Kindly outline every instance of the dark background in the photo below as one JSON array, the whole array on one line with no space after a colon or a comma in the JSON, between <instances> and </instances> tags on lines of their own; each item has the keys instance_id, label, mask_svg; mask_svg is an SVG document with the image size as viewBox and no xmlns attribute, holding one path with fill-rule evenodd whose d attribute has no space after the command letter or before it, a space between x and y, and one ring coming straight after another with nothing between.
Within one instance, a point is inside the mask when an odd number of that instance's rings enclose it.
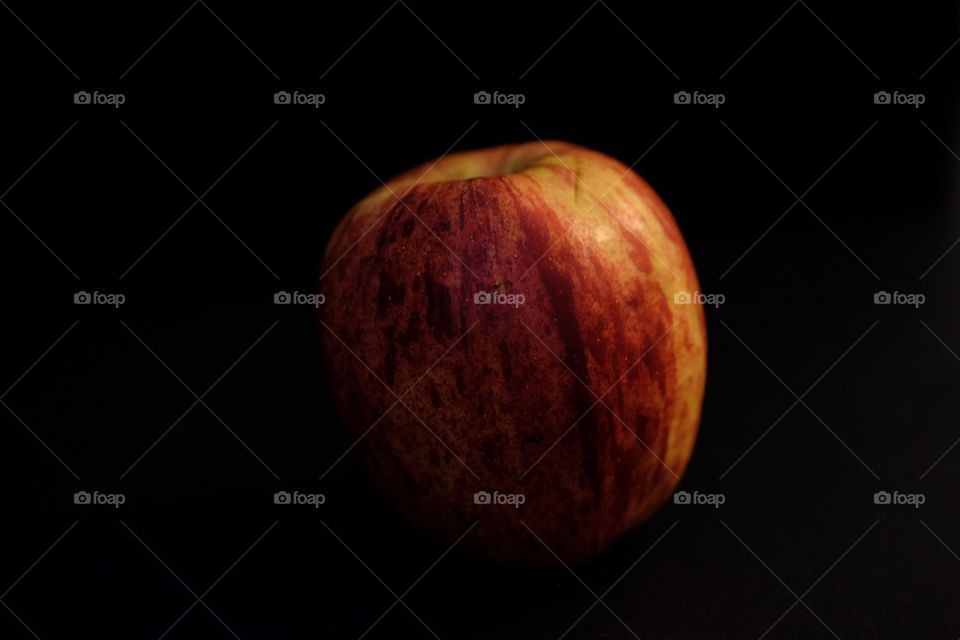
<instances>
[{"instance_id":1,"label":"dark background","mask_svg":"<svg viewBox=\"0 0 960 640\"><path fill-rule=\"evenodd\" d=\"M948 451L960 434L957 279L960 268L957 158L958 9L954 3L672 3L343 3L114 3L76 3L64 8L11 0L0 11L5 115L0 131L0 271L3 275L4 354L0 361L0 467L5 541L0 558L0 638L396 638L792 638L955 637L960 635L960 514L953 489L960 478L960 451ZM727 297L720 309L708 309L709 371L701 434L681 488L725 495L722 508L669 505L591 565L538 573L485 566L420 537L376 494L352 453L331 469L350 444L333 414L318 365L314 310L273 305L275 291L313 291L325 241L348 207L392 175L446 152L537 138L567 139L633 164L670 205L685 235L705 291ZM273 505L274 491L297 489L327 496L321 510ZM121 309L72 304L76 290L124 293ZM322 108L273 105L277 90L324 93ZM122 508L72 504L77 490L124 493ZM72 104L78 90L124 93L122 108ZM724 93L721 108L673 104L676 90ZM522 108L473 104L479 90L524 93ZM921 308L872 304L879 290L925 294ZM922 508L873 504L878 490L924 494ZM924 94L922 108L873 104L880 90Z\"/></svg>"}]
</instances>

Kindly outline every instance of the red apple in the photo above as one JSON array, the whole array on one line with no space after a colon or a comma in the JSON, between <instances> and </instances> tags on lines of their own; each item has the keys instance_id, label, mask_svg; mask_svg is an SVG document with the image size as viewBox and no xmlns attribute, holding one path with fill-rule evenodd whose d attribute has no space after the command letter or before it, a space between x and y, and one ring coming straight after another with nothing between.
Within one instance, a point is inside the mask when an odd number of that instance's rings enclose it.
<instances>
[{"instance_id":1,"label":"red apple","mask_svg":"<svg viewBox=\"0 0 960 640\"><path fill-rule=\"evenodd\" d=\"M705 378L706 336L701 304L686 304L699 288L693 264L672 214L647 183L615 158L564 142L533 142L449 155L397 177L358 203L339 224L326 248L320 288L327 300L320 313L326 358L337 407L372 476L402 512L423 529L443 541L453 542L478 521L460 545L505 562L529 563L578 562L591 558L650 516L671 495L689 459L698 429Z\"/></svg>"}]
</instances>

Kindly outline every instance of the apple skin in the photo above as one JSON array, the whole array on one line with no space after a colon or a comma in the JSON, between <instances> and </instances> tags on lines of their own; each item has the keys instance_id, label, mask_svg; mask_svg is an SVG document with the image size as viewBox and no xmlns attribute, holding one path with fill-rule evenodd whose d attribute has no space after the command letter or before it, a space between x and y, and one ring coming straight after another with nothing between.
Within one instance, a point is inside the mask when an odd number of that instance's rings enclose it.
<instances>
[{"instance_id":1,"label":"apple skin","mask_svg":"<svg viewBox=\"0 0 960 640\"><path fill-rule=\"evenodd\" d=\"M702 305L675 303L675 293L700 290L691 259L673 216L649 185L618 160L573 144L551 140L456 153L398 176L357 204L339 224L326 248L319 290L327 297L319 312L325 360L337 409L373 478L391 500L414 524L449 545L478 523L458 545L507 564L583 563L600 553L620 535L642 523L671 496L691 454L699 424L706 372L706 337ZM474 503L477 491L523 494L523 505ZM475 304L475 293L523 294L523 304Z\"/></svg>"}]
</instances>

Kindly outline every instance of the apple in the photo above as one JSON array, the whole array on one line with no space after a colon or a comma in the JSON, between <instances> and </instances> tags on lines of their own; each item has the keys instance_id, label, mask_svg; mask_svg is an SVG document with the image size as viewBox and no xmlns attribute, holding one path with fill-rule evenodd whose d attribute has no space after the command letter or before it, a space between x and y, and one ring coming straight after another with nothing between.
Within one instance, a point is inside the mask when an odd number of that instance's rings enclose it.
<instances>
[{"instance_id":1,"label":"apple","mask_svg":"<svg viewBox=\"0 0 960 640\"><path fill-rule=\"evenodd\" d=\"M706 367L705 323L694 266L673 216L651 187L624 164L604 154L565 142L540 141L451 154L398 176L359 202L338 225L325 250L320 289L326 300L319 313L325 361L338 411L375 482L412 522L441 541L458 544L501 562L530 564L587 561L647 518L671 496L692 452L700 419Z\"/></svg>"}]
</instances>

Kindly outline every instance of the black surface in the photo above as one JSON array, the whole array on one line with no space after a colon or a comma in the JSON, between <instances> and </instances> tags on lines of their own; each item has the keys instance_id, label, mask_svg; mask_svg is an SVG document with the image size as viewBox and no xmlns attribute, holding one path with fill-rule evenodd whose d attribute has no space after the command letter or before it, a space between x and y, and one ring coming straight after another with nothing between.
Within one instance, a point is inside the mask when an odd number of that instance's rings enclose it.
<instances>
[{"instance_id":1,"label":"black surface","mask_svg":"<svg viewBox=\"0 0 960 640\"><path fill-rule=\"evenodd\" d=\"M0 232L5 327L0 374L0 470L6 539L0 561L0 637L249 638L325 637L556 638L848 638L960 636L960 513L957 506L960 358L956 281L960 263L957 176L957 9L951 4L886 3L842 8L826 2L777 2L752 8L716 3L447 4L242 5L212 1L133 8L123 3L79 3L62 9L18 1L0 10L4 74ZM480 565L422 539L384 504L349 454L318 482L350 445L333 416L318 370L313 310L273 305L274 291L313 290L323 246L340 215L389 176L448 151L538 138L568 139L634 163L674 211L694 257L704 291L725 294L726 304L708 312L709 374L701 436L681 488L725 495L722 508L670 505L592 564L540 574ZM322 492L328 501L320 510L272 505L275 490ZM321 109L273 105L273 92L292 89L325 93ZM72 304L75 291L123 292L128 300L119 310ZM124 93L121 109L72 104L77 90ZM520 109L472 104L477 90L524 93ZM124 493L120 509L72 504L77 490ZM724 93L720 109L673 104L677 90ZM873 305L877 290L925 294L921 308ZM873 93L882 90L924 94L922 107L874 105ZM924 494L923 507L874 505L879 490Z\"/></svg>"}]
</instances>

